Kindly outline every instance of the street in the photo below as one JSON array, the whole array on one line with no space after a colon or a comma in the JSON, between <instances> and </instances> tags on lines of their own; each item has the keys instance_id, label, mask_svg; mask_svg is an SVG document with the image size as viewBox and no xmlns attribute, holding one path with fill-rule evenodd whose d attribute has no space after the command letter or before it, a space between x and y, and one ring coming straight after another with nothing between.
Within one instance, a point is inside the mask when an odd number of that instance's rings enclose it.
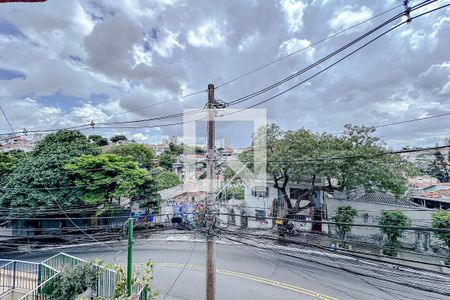
<instances>
[{"instance_id":1,"label":"street","mask_svg":"<svg viewBox=\"0 0 450 300\"><path fill-rule=\"evenodd\" d=\"M363 266L358 262L353 263L331 256L326 256L306 251L295 251L290 248L283 249L284 253L294 253L298 258L281 254L272 250L263 250L231 243L222 238L217 244L216 250L217 264L217 299L388 299L446 299L449 286L449 278L431 273L418 273L396 270L372 263ZM156 239L152 240L137 240L134 245L133 260L135 264L141 264L150 259L155 262L154 285L160 294L160 299L204 299L205 287L204 271L205 259L205 244L199 240L195 240L190 237L180 235L180 239L173 237L169 240ZM99 258L106 262L126 264L126 243L100 245L62 250L60 251L88 260ZM42 260L58 252L53 250L31 254L21 255L16 259ZM318 264L314 261L318 256L320 260ZM440 293L429 292L435 289Z\"/></svg>"}]
</instances>

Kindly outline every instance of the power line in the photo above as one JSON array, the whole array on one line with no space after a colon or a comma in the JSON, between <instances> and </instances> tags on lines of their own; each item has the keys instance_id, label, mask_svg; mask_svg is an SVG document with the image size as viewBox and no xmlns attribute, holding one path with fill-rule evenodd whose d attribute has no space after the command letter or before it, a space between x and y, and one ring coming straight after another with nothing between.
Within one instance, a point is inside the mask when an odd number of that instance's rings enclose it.
<instances>
[{"instance_id":1,"label":"power line","mask_svg":"<svg viewBox=\"0 0 450 300\"><path fill-rule=\"evenodd\" d=\"M290 53L286 55L251 70L226 81L226 82L220 84L215 88L217 89L230 84L234 82L250 75L268 67L279 62L299 53L318 45L330 39L340 35L359 26L371 21L396 9L402 6L402 4L398 4L400 5L395 6L372 17L362 21L356 24L339 31L317 41L305 47Z\"/></svg>"},{"instance_id":2,"label":"power line","mask_svg":"<svg viewBox=\"0 0 450 300\"><path fill-rule=\"evenodd\" d=\"M11 123L3 109L1 105L0 106L0 110L1 110L3 115L7 122L12 132L14 133L14 130Z\"/></svg>"},{"instance_id":3,"label":"power line","mask_svg":"<svg viewBox=\"0 0 450 300\"><path fill-rule=\"evenodd\" d=\"M249 109L271 100L291 90L313 78L317 76L361 49L377 39L407 22L406 21L395 26L369 42L342 58L336 62L305 80L295 85L280 93L246 108ZM157 117L138 120L118 122L109 122L99 123L99 125L116 125L160 120L176 117L181 117L184 113L179 113ZM272 86L232 101L229 105L232 105L246 101L264 92L273 88ZM184 122L176 122L167 124L147 126L137 127L135 128L151 128L184 124ZM431 1L429 0L417 5L411 10L415 10L430 4L438 0ZM449 5L445 5L416 16L411 19L414 19L440 9L447 7ZM275 86L285 82L292 79L291 76L299 76L294 74L274 84ZM399 15L388 20L385 25L404 15L405 14L399 14ZM343 47L347 48L361 39L361 37L351 42ZM99 129L104 128L122 128L120 127L107 126L103 127L98 127ZM79 126L92 126L92 124L87 124ZM36 130L32 132L45 132L41 130ZM50 131L56 131L59 129L51 129ZM198 112L189 112L193 114ZM370 31L374 33L374 29ZM336 50L340 52L344 50ZM366 36L371 33L367 33ZM335 55L334 53L329 55ZM302 70L298 71L302 73ZM202 110L198 110L199 113Z\"/></svg>"}]
</instances>

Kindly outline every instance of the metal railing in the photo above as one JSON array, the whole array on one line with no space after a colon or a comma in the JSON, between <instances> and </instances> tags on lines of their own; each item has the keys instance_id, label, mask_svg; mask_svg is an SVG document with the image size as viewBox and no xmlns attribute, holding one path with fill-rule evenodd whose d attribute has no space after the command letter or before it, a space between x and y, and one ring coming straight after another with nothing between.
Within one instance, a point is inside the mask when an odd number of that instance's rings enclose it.
<instances>
[{"instance_id":1,"label":"metal railing","mask_svg":"<svg viewBox=\"0 0 450 300\"><path fill-rule=\"evenodd\" d=\"M1 262L0 260L0 296L6 293L7 293L13 289L13 262L11 261L6 261L2 260Z\"/></svg>"},{"instance_id":2,"label":"metal railing","mask_svg":"<svg viewBox=\"0 0 450 300\"><path fill-rule=\"evenodd\" d=\"M94 288L96 296L108 298L113 298L114 296L117 279L117 275L116 271L106 268L96 264L92 264L96 269L98 275L97 277L97 281ZM61 272L65 269L76 266L82 264L88 264L88 262L82 259L64 253L60 253L42 262L43 265L47 265Z\"/></svg>"},{"instance_id":3,"label":"metal railing","mask_svg":"<svg viewBox=\"0 0 450 300\"><path fill-rule=\"evenodd\" d=\"M45 286L48 284L53 280L57 280L57 279L60 275L60 273L55 273L55 274L44 281L34 289L29 292L22 297L17 300L38 300L36 299L43 300L52 300L47 296L41 291L45 288Z\"/></svg>"}]
</instances>

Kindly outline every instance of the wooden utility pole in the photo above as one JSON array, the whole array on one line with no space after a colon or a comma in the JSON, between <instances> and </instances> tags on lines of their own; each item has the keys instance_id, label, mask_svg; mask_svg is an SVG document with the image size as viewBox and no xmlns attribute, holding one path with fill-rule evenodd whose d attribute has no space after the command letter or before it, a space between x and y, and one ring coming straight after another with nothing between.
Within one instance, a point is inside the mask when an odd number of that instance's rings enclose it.
<instances>
[{"instance_id":1,"label":"wooden utility pole","mask_svg":"<svg viewBox=\"0 0 450 300\"><path fill-rule=\"evenodd\" d=\"M214 191L215 187L214 183L215 181L215 111L214 84L208 84L208 111L207 134L207 168L208 190L206 205L206 212L205 216L207 229L206 234L206 244L207 250L205 274L206 278L206 300L215 300L215 277L216 273L215 260L215 243L212 231L214 224L214 216L212 211L215 199L215 195Z\"/></svg>"}]
</instances>

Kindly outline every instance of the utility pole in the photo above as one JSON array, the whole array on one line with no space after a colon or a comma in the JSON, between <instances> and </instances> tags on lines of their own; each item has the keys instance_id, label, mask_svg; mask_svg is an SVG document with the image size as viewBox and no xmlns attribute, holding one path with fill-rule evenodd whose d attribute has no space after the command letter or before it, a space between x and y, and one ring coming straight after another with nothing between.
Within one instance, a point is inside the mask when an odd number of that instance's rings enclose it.
<instances>
[{"instance_id":1,"label":"utility pole","mask_svg":"<svg viewBox=\"0 0 450 300\"><path fill-rule=\"evenodd\" d=\"M206 300L215 300L215 277L216 273L215 260L215 242L211 230L214 225L214 216L212 212L212 207L215 200L215 195L214 191L215 187L214 183L215 181L215 147L215 109L214 88L214 84L208 84L208 111L207 134L207 168L208 190L206 205L206 211L205 215L207 228L206 235L206 244L207 250L205 274L206 278Z\"/></svg>"},{"instance_id":2,"label":"utility pole","mask_svg":"<svg viewBox=\"0 0 450 300\"><path fill-rule=\"evenodd\" d=\"M130 297L132 293L132 265L132 255L133 235L133 225L134 221L133 218L129 218L128 221L128 248L127 255L128 253L127 266L127 293L128 297Z\"/></svg>"}]
</instances>

